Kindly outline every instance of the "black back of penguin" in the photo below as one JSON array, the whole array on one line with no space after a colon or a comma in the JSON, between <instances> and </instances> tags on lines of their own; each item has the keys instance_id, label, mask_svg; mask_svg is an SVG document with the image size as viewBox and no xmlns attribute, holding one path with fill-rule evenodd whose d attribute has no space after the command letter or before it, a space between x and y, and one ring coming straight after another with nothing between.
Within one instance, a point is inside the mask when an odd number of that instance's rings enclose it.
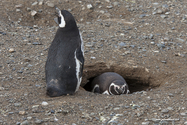
<instances>
[{"instance_id":1,"label":"black back of penguin","mask_svg":"<svg viewBox=\"0 0 187 125\"><path fill-rule=\"evenodd\" d=\"M79 31L74 18L71 13L67 12L69 11L63 10L61 11L57 9L58 13L58 16L59 28L56 33L55 37L49 49L45 68L45 72L47 85L47 94L50 96L59 96L63 95L72 94L77 91L80 85L82 77L83 66L84 64L84 60L83 45Z\"/></svg>"}]
</instances>

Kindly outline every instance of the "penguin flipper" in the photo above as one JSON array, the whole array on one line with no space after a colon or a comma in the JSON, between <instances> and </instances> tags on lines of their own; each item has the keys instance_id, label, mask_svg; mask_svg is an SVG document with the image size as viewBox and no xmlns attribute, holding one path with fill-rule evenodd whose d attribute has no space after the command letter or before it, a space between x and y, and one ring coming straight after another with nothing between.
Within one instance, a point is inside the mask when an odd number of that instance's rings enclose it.
<instances>
[{"instance_id":1,"label":"penguin flipper","mask_svg":"<svg viewBox=\"0 0 187 125\"><path fill-rule=\"evenodd\" d=\"M83 69L84 63L84 58L82 50L81 52L81 47L79 47L78 49L77 47L76 53L76 57L78 60L80 64L80 76L82 76Z\"/></svg>"}]
</instances>

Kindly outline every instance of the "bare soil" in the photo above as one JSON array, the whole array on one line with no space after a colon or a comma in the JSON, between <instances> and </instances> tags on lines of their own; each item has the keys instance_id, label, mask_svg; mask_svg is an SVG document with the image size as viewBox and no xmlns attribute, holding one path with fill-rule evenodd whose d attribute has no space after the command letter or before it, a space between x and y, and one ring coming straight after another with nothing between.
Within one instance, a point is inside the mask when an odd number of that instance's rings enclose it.
<instances>
[{"instance_id":1,"label":"bare soil","mask_svg":"<svg viewBox=\"0 0 187 125\"><path fill-rule=\"evenodd\" d=\"M82 84L78 92L70 96L64 96L53 98L47 96L44 69L48 48L53 39L58 27L54 20L55 16L55 8L47 5L47 1L44 0L42 5L32 5L36 0L1 0L0 5L0 53L1 57L0 62L0 124L6 125L19 124L31 124L58 125L65 124L69 125L98 124L130 125L134 124L138 125L159 124L187 124L187 18L186 14L187 10L187 2L183 1L173 0L160 1L154 0L137 0L127 1L101 0L97 1L85 0L80 1L72 0L66 0L62 1L58 0L49 1L59 8L69 10L75 17L84 41L85 55L85 63ZM83 87L93 78L107 71L118 73L125 78L130 88L131 94L116 96L112 96L96 94L86 91ZM31 16L31 10L37 11L36 16ZM44 101L48 103L47 107L41 104ZM90 9L87 7L88 3L94 7ZM21 7L15 7L21 3Z\"/></svg>"}]
</instances>

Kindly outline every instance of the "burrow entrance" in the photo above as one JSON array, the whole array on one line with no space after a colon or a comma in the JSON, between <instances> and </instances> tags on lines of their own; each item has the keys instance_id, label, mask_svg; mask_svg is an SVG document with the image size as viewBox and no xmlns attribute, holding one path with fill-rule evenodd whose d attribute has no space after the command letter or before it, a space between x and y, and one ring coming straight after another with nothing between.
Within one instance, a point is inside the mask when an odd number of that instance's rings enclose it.
<instances>
[{"instance_id":1,"label":"burrow entrance","mask_svg":"<svg viewBox=\"0 0 187 125\"><path fill-rule=\"evenodd\" d=\"M93 79L103 73L108 72L115 72L121 75L126 81L129 87L130 93L141 91L148 91L151 89L158 87L160 84L157 82L156 82L154 77L151 76L153 76L147 68L141 67L132 66L132 67L127 66L115 65L108 65L105 63L101 62L94 65L86 65L84 69L83 76L83 81L81 85L85 90L90 91L91 91L91 89L90 84Z\"/></svg>"}]
</instances>

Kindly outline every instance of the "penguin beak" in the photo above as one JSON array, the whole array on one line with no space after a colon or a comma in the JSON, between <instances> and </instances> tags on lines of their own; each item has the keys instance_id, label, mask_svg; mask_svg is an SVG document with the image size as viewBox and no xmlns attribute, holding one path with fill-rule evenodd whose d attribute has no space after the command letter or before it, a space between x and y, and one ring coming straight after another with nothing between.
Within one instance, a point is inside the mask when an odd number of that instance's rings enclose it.
<instances>
[{"instance_id":1,"label":"penguin beak","mask_svg":"<svg viewBox=\"0 0 187 125\"><path fill-rule=\"evenodd\" d=\"M123 89L121 88L118 89L119 94L123 94Z\"/></svg>"},{"instance_id":2,"label":"penguin beak","mask_svg":"<svg viewBox=\"0 0 187 125\"><path fill-rule=\"evenodd\" d=\"M56 11L55 13L59 18L60 16L61 10L56 7L55 6Z\"/></svg>"}]
</instances>

